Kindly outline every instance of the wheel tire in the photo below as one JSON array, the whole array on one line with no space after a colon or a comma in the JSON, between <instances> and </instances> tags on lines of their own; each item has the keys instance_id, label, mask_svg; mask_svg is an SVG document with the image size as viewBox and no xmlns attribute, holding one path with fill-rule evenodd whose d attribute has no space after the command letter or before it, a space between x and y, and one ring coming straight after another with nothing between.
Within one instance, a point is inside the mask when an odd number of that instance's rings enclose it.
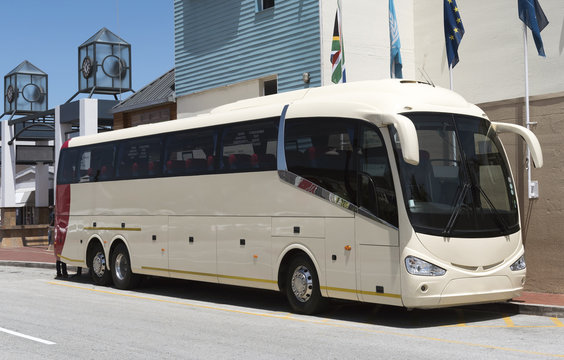
<instances>
[{"instance_id":1,"label":"wheel tire","mask_svg":"<svg viewBox=\"0 0 564 360\"><path fill-rule=\"evenodd\" d=\"M139 275L132 273L129 254L126 246L122 242L116 246L111 255L111 275L113 280L114 286L120 289L131 289L138 285L140 279Z\"/></svg>"},{"instance_id":2,"label":"wheel tire","mask_svg":"<svg viewBox=\"0 0 564 360\"><path fill-rule=\"evenodd\" d=\"M312 262L307 256L300 255L293 258L290 262L287 273L285 290L287 298L291 307L294 312L302 314L314 314L323 311L327 305L327 299L321 296L319 280L315 267Z\"/></svg>"},{"instance_id":3,"label":"wheel tire","mask_svg":"<svg viewBox=\"0 0 564 360\"><path fill-rule=\"evenodd\" d=\"M104 251L100 244L95 244L90 253L91 257L89 261L90 267L90 273L92 280L95 284L105 286L109 284L111 279L110 271L108 269L106 265L106 259Z\"/></svg>"}]
</instances>

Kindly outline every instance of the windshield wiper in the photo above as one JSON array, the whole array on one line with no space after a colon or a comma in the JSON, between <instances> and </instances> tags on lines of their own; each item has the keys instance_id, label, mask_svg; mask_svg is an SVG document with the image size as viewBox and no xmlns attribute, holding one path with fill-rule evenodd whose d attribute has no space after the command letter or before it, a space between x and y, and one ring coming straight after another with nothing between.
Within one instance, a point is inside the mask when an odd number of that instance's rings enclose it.
<instances>
[{"instance_id":1,"label":"windshield wiper","mask_svg":"<svg viewBox=\"0 0 564 360\"><path fill-rule=\"evenodd\" d=\"M480 186L476 186L486 201L491 210L495 216L495 218L500 226L504 233L505 234L507 234L509 229L508 225L506 223L503 218L500 214L484 191Z\"/></svg>"},{"instance_id":2,"label":"windshield wiper","mask_svg":"<svg viewBox=\"0 0 564 360\"><path fill-rule=\"evenodd\" d=\"M456 201L454 210L448 222L443 231L443 236L449 237L451 233L457 218L461 210L464 199L467 193L471 187L470 183L465 182L462 187L458 194Z\"/></svg>"}]
</instances>

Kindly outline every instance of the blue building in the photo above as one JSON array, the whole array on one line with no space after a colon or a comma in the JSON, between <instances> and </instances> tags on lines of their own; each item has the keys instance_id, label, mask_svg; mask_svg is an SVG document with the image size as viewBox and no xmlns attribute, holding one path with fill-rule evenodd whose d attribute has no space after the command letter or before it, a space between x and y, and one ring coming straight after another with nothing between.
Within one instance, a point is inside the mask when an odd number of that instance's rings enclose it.
<instances>
[{"instance_id":1,"label":"blue building","mask_svg":"<svg viewBox=\"0 0 564 360\"><path fill-rule=\"evenodd\" d=\"M311 87L321 86L321 66L320 6L318 1L245 0L238 1L227 0L175 0L175 44L176 90L179 115L199 112L224 103L240 99Z\"/></svg>"}]
</instances>

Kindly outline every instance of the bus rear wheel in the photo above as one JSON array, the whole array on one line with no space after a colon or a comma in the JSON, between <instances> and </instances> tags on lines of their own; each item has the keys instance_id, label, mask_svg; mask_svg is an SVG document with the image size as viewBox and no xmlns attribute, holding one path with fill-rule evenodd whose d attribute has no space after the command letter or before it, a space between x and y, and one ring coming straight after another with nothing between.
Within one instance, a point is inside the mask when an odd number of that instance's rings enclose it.
<instances>
[{"instance_id":1,"label":"bus rear wheel","mask_svg":"<svg viewBox=\"0 0 564 360\"><path fill-rule=\"evenodd\" d=\"M106 265L106 257L103 249L100 244L96 244L90 252L91 256L89 263L90 265L90 273L92 280L95 284L104 286L109 284L111 277Z\"/></svg>"},{"instance_id":2,"label":"bus rear wheel","mask_svg":"<svg viewBox=\"0 0 564 360\"><path fill-rule=\"evenodd\" d=\"M128 251L126 247L123 243L119 243L111 254L111 273L114 285L120 289L130 289L135 287L138 283L141 278L137 275L132 273L131 268L130 259Z\"/></svg>"},{"instance_id":3,"label":"bus rear wheel","mask_svg":"<svg viewBox=\"0 0 564 360\"><path fill-rule=\"evenodd\" d=\"M300 255L293 258L289 265L286 280L285 292L290 305L294 312L302 314L312 314L320 312L324 310L327 304L327 299L321 296L319 280L315 267L311 261L307 256Z\"/></svg>"}]
</instances>

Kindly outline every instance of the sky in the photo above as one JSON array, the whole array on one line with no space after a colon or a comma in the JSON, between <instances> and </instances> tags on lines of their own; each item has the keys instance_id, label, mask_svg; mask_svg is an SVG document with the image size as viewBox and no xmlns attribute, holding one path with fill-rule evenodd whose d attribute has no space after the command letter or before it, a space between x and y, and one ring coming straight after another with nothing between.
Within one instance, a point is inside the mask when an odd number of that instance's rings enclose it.
<instances>
[{"instance_id":1,"label":"sky","mask_svg":"<svg viewBox=\"0 0 564 360\"><path fill-rule=\"evenodd\" d=\"M0 0L0 21L3 29L0 44L0 73L1 77L0 90L4 97L4 76L26 59L48 75L48 109L64 103L78 91L78 47L104 26L127 42L131 44L132 62L132 88L138 90L174 67L174 6L172 0L24 0L18 1ZM0 114L4 113L4 101L0 101ZM125 99L133 93L129 92L123 94L121 98ZM113 99L105 95L96 97L103 99ZM85 94L75 99L89 96Z\"/></svg>"}]
</instances>

